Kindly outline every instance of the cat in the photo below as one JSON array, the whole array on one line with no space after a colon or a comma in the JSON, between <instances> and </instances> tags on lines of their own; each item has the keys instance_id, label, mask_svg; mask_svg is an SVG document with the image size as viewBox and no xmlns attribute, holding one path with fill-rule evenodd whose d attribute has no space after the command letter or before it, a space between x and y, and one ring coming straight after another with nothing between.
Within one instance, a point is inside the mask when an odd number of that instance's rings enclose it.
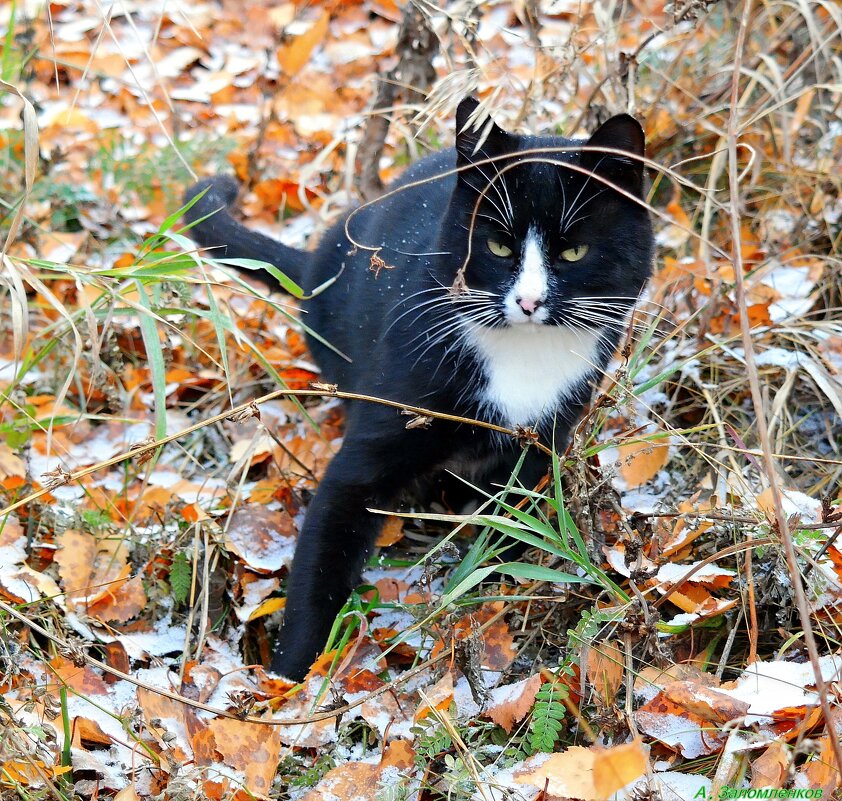
<instances>
[{"instance_id":1,"label":"cat","mask_svg":"<svg viewBox=\"0 0 842 801\"><path fill-rule=\"evenodd\" d=\"M270 263L310 292L333 279L333 283L302 304L307 326L318 335L307 338L324 380L351 391L512 427L532 426L546 445L563 446L615 350L652 268L654 239L644 199L644 131L633 117L623 114L610 118L587 140L509 134L489 119L476 126L478 102L469 96L457 106L455 147L427 156L410 167L379 201L350 212L324 234L312 252L295 250L241 225L227 211L237 197L238 184L222 175L198 183L186 193L187 202L204 193L186 213L192 238L215 258L254 259ZM388 508L417 479L448 469L488 487L507 481L523 449L514 439L467 424L434 420L430 425L407 428L407 417L396 408L360 401L348 402L343 445L329 466L306 513L289 578L285 616L271 664L275 672L300 681L324 646L333 620L359 580L384 519L368 510ZM536 448L528 448L518 479L532 487L547 471L548 461ZM266 270L254 273L276 288L279 282Z\"/></svg>"}]
</instances>

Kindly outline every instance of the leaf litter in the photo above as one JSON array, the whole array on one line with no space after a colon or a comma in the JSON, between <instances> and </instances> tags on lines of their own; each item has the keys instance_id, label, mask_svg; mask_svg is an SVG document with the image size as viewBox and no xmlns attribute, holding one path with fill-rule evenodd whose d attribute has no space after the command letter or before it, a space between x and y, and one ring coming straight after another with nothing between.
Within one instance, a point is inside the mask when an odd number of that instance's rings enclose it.
<instances>
[{"instance_id":1,"label":"leaf litter","mask_svg":"<svg viewBox=\"0 0 842 801\"><path fill-rule=\"evenodd\" d=\"M607 113L633 108L646 122L650 158L680 174L683 184L655 175L652 204L660 213L658 266L627 349L608 372L603 395L576 442L564 477L571 523L597 545L590 555L637 605L614 596L525 582L491 587L494 598L438 609L456 559L438 553L412 568L446 530L393 517L380 544L388 558L368 570L352 618L366 620L296 688L266 674L267 640L283 607L283 584L307 501L342 439L342 416L335 399L276 399L260 405L261 419L222 420L109 466L99 466L149 441L158 423L175 435L285 383L301 389L317 379L288 298L266 300L191 255L167 272L181 240L142 241L159 231L194 174L231 169L246 186L241 208L252 226L300 247L354 198L350 163L370 108L374 73L394 63L401 7L372 0L349 3L94 4L15 2L0 10L4 30L0 122L4 197L27 196L4 226L7 332L0 345L0 480L6 505L40 494L3 518L0 530L0 686L1 790L29 799L63 786L83 798L265 797L341 801L359 798L635 798L642 788L681 800L726 784L839 791L833 744L842 720L824 720L792 599L792 580L779 557L773 494L763 470L746 381L727 217L718 213L719 186L723 91L735 52L736 18L719 2L671 10L643 1L610 18L599 3L493 3L426 13L446 52L434 64L440 78L424 106L398 111L379 167L385 181L397 176L420 143L436 148L451 138L449 112L471 87L500 121L537 131L585 129ZM842 156L842 130L827 109L839 92L839 18L827 5L773 3L767 17L755 16L744 55L763 80L745 93L743 206L739 251L746 266L747 312L784 492L782 499L802 560L811 614L824 635L819 665L837 705L840 661L832 635L842 612L842 559L833 539L839 530L842 333L839 320L839 188L832 170ZM564 722L550 756L530 750L540 690L560 688L540 709ZM802 78L789 29L800 31L816 80ZM161 347L163 370L147 358L149 321Z\"/></svg>"}]
</instances>

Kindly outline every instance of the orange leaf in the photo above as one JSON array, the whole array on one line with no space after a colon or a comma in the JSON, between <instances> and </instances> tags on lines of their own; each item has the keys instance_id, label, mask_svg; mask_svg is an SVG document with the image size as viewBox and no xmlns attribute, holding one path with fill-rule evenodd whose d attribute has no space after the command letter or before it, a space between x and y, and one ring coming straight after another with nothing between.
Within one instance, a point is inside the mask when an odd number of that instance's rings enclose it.
<instances>
[{"instance_id":1,"label":"orange leaf","mask_svg":"<svg viewBox=\"0 0 842 801\"><path fill-rule=\"evenodd\" d=\"M313 51L324 39L328 31L329 19L328 12L323 12L312 27L295 38L290 42L278 48L276 55L279 63L284 73L288 78L297 74L306 63Z\"/></svg>"},{"instance_id":2,"label":"orange leaf","mask_svg":"<svg viewBox=\"0 0 842 801\"><path fill-rule=\"evenodd\" d=\"M434 709L439 711L447 709L453 700L454 685L453 680L453 675L449 670L436 684L424 692L424 696L415 713L415 720L419 721L430 715Z\"/></svg>"},{"instance_id":3,"label":"orange leaf","mask_svg":"<svg viewBox=\"0 0 842 801\"><path fill-rule=\"evenodd\" d=\"M375 543L377 547L387 547L392 545L401 540L404 535L402 518L390 514L386 519L385 523L379 534Z\"/></svg>"},{"instance_id":4,"label":"orange leaf","mask_svg":"<svg viewBox=\"0 0 842 801\"><path fill-rule=\"evenodd\" d=\"M380 765L381 770L387 767L392 767L400 770L405 771L412 767L414 763L415 752L410 742L404 739L396 739L387 746L382 755Z\"/></svg>"},{"instance_id":5,"label":"orange leaf","mask_svg":"<svg viewBox=\"0 0 842 801\"><path fill-rule=\"evenodd\" d=\"M245 786L251 793L268 796L278 763L281 746L280 732L278 727L223 718L217 718L208 723L215 742L216 749L221 754L225 764L244 773Z\"/></svg>"},{"instance_id":6,"label":"orange leaf","mask_svg":"<svg viewBox=\"0 0 842 801\"><path fill-rule=\"evenodd\" d=\"M55 673L66 686L81 695L106 695L109 690L108 686L98 673L88 666L78 667L69 660L61 656L56 656L49 663Z\"/></svg>"},{"instance_id":7,"label":"orange leaf","mask_svg":"<svg viewBox=\"0 0 842 801\"><path fill-rule=\"evenodd\" d=\"M631 442L618 445L619 455L620 472L629 488L639 487L656 476L661 469L665 466L669 458L669 445L650 442Z\"/></svg>"},{"instance_id":8,"label":"orange leaf","mask_svg":"<svg viewBox=\"0 0 842 801\"><path fill-rule=\"evenodd\" d=\"M503 728L509 734L515 724L524 718L531 708L542 683L541 674L535 674L529 678L516 683L495 688L491 693L491 701L484 713L495 723Z\"/></svg>"},{"instance_id":9,"label":"orange leaf","mask_svg":"<svg viewBox=\"0 0 842 801\"><path fill-rule=\"evenodd\" d=\"M140 615L148 601L140 576L135 576L88 607L88 614L92 617L104 621L116 621L122 623Z\"/></svg>"},{"instance_id":10,"label":"orange leaf","mask_svg":"<svg viewBox=\"0 0 842 801\"><path fill-rule=\"evenodd\" d=\"M196 504L191 503L184 506L181 511L182 517L186 520L191 523L210 519L210 516Z\"/></svg>"},{"instance_id":11,"label":"orange leaf","mask_svg":"<svg viewBox=\"0 0 842 801\"><path fill-rule=\"evenodd\" d=\"M704 686L696 681L678 681L668 684L662 691L665 697L702 719L718 725L746 715L750 705L712 687Z\"/></svg>"},{"instance_id":12,"label":"orange leaf","mask_svg":"<svg viewBox=\"0 0 842 801\"><path fill-rule=\"evenodd\" d=\"M623 653L614 642L607 641L605 642L592 644L588 651L586 676L605 706L611 705L623 681L624 669L624 660Z\"/></svg>"},{"instance_id":13,"label":"orange leaf","mask_svg":"<svg viewBox=\"0 0 842 801\"><path fill-rule=\"evenodd\" d=\"M248 620L252 621L264 616L272 614L285 608L286 602L286 598L278 597L273 597L264 601L249 615Z\"/></svg>"},{"instance_id":14,"label":"orange leaf","mask_svg":"<svg viewBox=\"0 0 842 801\"><path fill-rule=\"evenodd\" d=\"M647 751L639 738L631 742L609 748L602 748L594 749L593 780L596 793L598 798L608 798L630 782L644 775L647 769L648 761Z\"/></svg>"}]
</instances>

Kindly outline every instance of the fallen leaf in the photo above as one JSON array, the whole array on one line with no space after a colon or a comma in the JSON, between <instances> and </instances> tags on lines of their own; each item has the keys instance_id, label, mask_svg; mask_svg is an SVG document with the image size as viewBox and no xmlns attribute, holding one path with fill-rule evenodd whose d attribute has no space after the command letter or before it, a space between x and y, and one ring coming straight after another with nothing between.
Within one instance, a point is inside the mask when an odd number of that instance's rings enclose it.
<instances>
[{"instance_id":1,"label":"fallen leaf","mask_svg":"<svg viewBox=\"0 0 842 801\"><path fill-rule=\"evenodd\" d=\"M648 749L644 748L641 739L636 739L631 742L608 748L594 748L593 777L595 790L598 798L608 798L629 783L645 774L648 766Z\"/></svg>"},{"instance_id":2,"label":"fallen leaf","mask_svg":"<svg viewBox=\"0 0 842 801\"><path fill-rule=\"evenodd\" d=\"M717 725L745 716L750 705L710 686L705 686L693 681L678 681L667 684L662 692L670 701L693 713L702 719Z\"/></svg>"},{"instance_id":3,"label":"fallen leaf","mask_svg":"<svg viewBox=\"0 0 842 801\"><path fill-rule=\"evenodd\" d=\"M668 444L645 442L632 442L619 445L619 471L629 488L639 487L654 478L667 463L669 459L670 449Z\"/></svg>"},{"instance_id":4,"label":"fallen leaf","mask_svg":"<svg viewBox=\"0 0 842 801\"><path fill-rule=\"evenodd\" d=\"M325 10L307 31L295 37L287 44L283 45L277 49L276 56L283 72L288 79L295 76L308 61L313 50L324 40L327 34L330 17Z\"/></svg>"},{"instance_id":5,"label":"fallen leaf","mask_svg":"<svg viewBox=\"0 0 842 801\"><path fill-rule=\"evenodd\" d=\"M594 643L588 646L586 675L588 680L604 706L611 706L622 683L624 674L624 654L613 640L599 643Z\"/></svg>"},{"instance_id":6,"label":"fallen leaf","mask_svg":"<svg viewBox=\"0 0 842 801\"><path fill-rule=\"evenodd\" d=\"M508 733L510 733L515 724L519 722L529 713L542 682L541 674L536 674L526 679L512 684L500 686L493 689L490 694L489 704L483 713Z\"/></svg>"},{"instance_id":7,"label":"fallen leaf","mask_svg":"<svg viewBox=\"0 0 842 801\"><path fill-rule=\"evenodd\" d=\"M365 801L379 797L388 788L393 788L400 781L400 777L414 771L414 750L407 740L397 739L386 746L379 764L356 762L347 762L332 769L320 780L317 786L301 797L299 801Z\"/></svg>"},{"instance_id":8,"label":"fallen leaf","mask_svg":"<svg viewBox=\"0 0 842 801\"><path fill-rule=\"evenodd\" d=\"M251 570L260 573L273 573L290 564L294 553L295 545L295 525L290 515L286 511L268 509L263 505L247 504L237 509L229 519L224 538L226 548L241 558Z\"/></svg>"},{"instance_id":9,"label":"fallen leaf","mask_svg":"<svg viewBox=\"0 0 842 801\"><path fill-rule=\"evenodd\" d=\"M636 741L610 748L589 748L574 746L561 753L553 753L539 765L515 772L515 782L527 784L546 789L547 795L586 801L603 801L623 786L646 773L648 758L641 742Z\"/></svg>"},{"instance_id":10,"label":"fallen leaf","mask_svg":"<svg viewBox=\"0 0 842 801\"><path fill-rule=\"evenodd\" d=\"M221 755L226 765L243 772L245 787L249 792L263 796L269 795L280 755L281 741L277 726L259 724L225 718L216 718L209 723L208 727L212 732L216 749Z\"/></svg>"},{"instance_id":11,"label":"fallen leaf","mask_svg":"<svg viewBox=\"0 0 842 801\"><path fill-rule=\"evenodd\" d=\"M78 694L84 696L106 695L109 691L109 686L103 679L92 667L85 665L80 667L64 657L57 654L50 662L50 666L62 684L66 686Z\"/></svg>"},{"instance_id":12,"label":"fallen leaf","mask_svg":"<svg viewBox=\"0 0 842 801\"><path fill-rule=\"evenodd\" d=\"M404 535L403 528L403 519L394 515L389 515L386 519L385 523L379 534L375 543L377 547L387 547L393 545L402 539Z\"/></svg>"},{"instance_id":13,"label":"fallen leaf","mask_svg":"<svg viewBox=\"0 0 842 801\"><path fill-rule=\"evenodd\" d=\"M790 751L784 743L777 741L770 744L768 748L756 759L751 764L752 774L751 787L756 788L770 787L775 788L781 788L786 780L791 759Z\"/></svg>"},{"instance_id":14,"label":"fallen leaf","mask_svg":"<svg viewBox=\"0 0 842 801\"><path fill-rule=\"evenodd\" d=\"M431 687L423 691L422 701L418 706L415 713L415 720L420 721L432 714L433 710L442 711L447 709L453 701L454 695L454 678L452 672L447 671L438 682Z\"/></svg>"}]
</instances>

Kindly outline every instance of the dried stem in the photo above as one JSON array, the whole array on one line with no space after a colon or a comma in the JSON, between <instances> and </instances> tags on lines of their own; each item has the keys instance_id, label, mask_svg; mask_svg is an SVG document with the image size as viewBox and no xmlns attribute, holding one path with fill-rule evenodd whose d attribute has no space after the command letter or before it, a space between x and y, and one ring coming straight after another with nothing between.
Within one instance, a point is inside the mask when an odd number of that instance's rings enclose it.
<instances>
[{"instance_id":1,"label":"dried stem","mask_svg":"<svg viewBox=\"0 0 842 801\"><path fill-rule=\"evenodd\" d=\"M752 10L752 0L745 0L739 26L732 76L727 136L732 252L735 281L735 291L739 314L741 335L753 407L756 419L757 433L762 452L766 475L772 493L776 523L785 554L795 601L810 662L813 669L816 689L836 762L836 771L842 769L842 746L834 731L826 683L821 672L818 650L792 535L784 508L771 445L751 333L751 324L748 316L741 244L741 224L737 148L740 109L739 92L745 41Z\"/></svg>"}]
</instances>

